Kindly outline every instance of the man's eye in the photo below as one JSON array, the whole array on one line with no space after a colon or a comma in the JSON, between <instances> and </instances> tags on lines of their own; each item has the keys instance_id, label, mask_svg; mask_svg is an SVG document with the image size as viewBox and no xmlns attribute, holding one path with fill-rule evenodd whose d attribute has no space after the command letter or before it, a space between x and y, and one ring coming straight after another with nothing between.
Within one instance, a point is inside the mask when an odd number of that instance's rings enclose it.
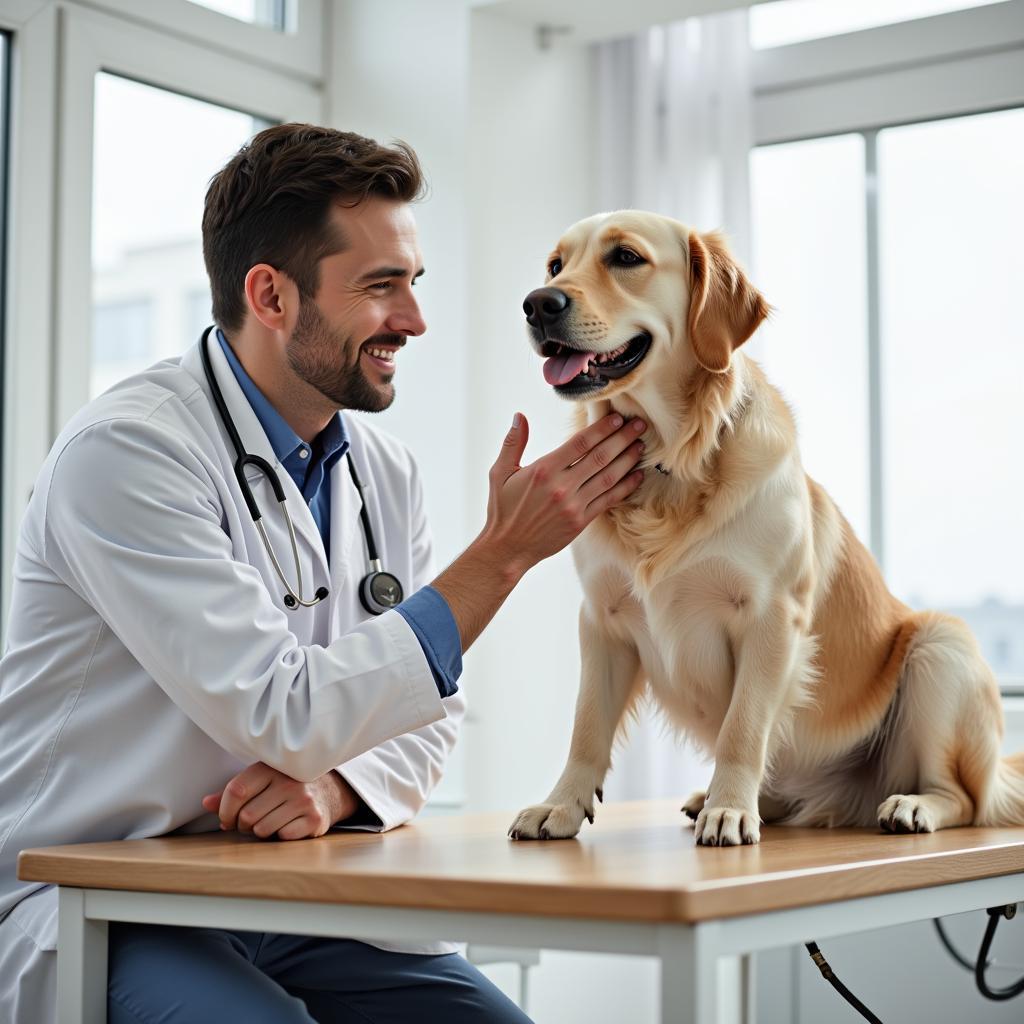
<instances>
[{"instance_id":1,"label":"man's eye","mask_svg":"<svg viewBox=\"0 0 1024 1024\"><path fill-rule=\"evenodd\" d=\"M562 261L559 259L553 259L548 266L549 275L553 277L557 276L561 271L563 267Z\"/></svg>"},{"instance_id":2,"label":"man's eye","mask_svg":"<svg viewBox=\"0 0 1024 1024\"><path fill-rule=\"evenodd\" d=\"M392 286L390 281L383 281L385 282L380 282L370 285L371 289L376 289L384 291L389 290Z\"/></svg>"},{"instance_id":3,"label":"man's eye","mask_svg":"<svg viewBox=\"0 0 1024 1024\"><path fill-rule=\"evenodd\" d=\"M620 246L612 253L612 262L617 265L628 267L637 266L646 262L639 254L629 248Z\"/></svg>"}]
</instances>

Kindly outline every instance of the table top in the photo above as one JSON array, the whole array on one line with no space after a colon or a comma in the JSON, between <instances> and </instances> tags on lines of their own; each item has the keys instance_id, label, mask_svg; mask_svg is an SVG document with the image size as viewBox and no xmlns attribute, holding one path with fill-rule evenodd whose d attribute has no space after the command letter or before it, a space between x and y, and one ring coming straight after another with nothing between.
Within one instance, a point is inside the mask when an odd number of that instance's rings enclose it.
<instances>
[{"instance_id":1,"label":"table top","mask_svg":"<svg viewBox=\"0 0 1024 1024\"><path fill-rule=\"evenodd\" d=\"M512 814L427 818L384 834L353 832L294 842L261 841L227 832L25 850L19 858L19 878L79 887L590 918L633 921L687 923L906 890L1024 871L1024 828L962 828L921 835L890 835L864 829L763 828L760 845L719 848L696 847L691 826L675 801L644 801L599 807L596 822L574 840L512 842L505 835Z\"/></svg>"}]
</instances>

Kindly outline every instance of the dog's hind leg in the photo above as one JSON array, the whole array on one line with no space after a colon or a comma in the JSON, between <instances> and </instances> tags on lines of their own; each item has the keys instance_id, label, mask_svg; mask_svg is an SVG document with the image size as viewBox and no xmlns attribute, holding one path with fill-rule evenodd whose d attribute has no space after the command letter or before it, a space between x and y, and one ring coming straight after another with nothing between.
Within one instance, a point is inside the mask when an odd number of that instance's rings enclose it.
<instances>
[{"instance_id":1,"label":"dog's hind leg","mask_svg":"<svg viewBox=\"0 0 1024 1024\"><path fill-rule=\"evenodd\" d=\"M641 688L639 655L631 643L610 635L593 621L585 606L580 614L581 684L577 701L573 734L567 763L559 780L545 802L522 810L510 827L509 834L513 839L570 838L577 834L585 817L593 823L595 794L600 800L602 786L611 762L611 752L617 729L627 710L636 699Z\"/></svg>"},{"instance_id":2,"label":"dog's hind leg","mask_svg":"<svg viewBox=\"0 0 1024 1024\"><path fill-rule=\"evenodd\" d=\"M888 832L927 832L969 824L978 817L979 806L997 770L1002 729L1001 709L994 679L966 625L954 618L936 613L923 613L904 666L899 693L900 709L888 743L886 780L896 785L911 784L917 792L891 794L877 809L879 827Z\"/></svg>"}]
</instances>

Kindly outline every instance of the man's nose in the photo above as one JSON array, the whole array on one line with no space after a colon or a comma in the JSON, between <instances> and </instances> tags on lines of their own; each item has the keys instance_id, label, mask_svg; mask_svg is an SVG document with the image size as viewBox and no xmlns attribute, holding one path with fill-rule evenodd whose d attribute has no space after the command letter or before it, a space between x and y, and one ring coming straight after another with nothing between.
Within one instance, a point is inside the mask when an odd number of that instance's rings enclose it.
<instances>
[{"instance_id":1,"label":"man's nose","mask_svg":"<svg viewBox=\"0 0 1024 1024\"><path fill-rule=\"evenodd\" d=\"M387 323L388 330L412 336L419 336L426 332L426 325L417 302L413 299L400 311L393 313Z\"/></svg>"},{"instance_id":2,"label":"man's nose","mask_svg":"<svg viewBox=\"0 0 1024 1024\"><path fill-rule=\"evenodd\" d=\"M567 294L557 288L548 286L539 288L529 293L524 302L523 307L528 324L533 327L540 328L558 321L564 314L570 305L571 300Z\"/></svg>"}]
</instances>

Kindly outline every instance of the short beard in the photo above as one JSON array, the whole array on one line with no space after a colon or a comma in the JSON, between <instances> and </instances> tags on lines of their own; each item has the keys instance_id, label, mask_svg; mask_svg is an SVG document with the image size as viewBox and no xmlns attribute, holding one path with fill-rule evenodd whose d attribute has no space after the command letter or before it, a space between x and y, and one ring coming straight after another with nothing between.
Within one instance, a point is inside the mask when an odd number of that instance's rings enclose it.
<instances>
[{"instance_id":1,"label":"short beard","mask_svg":"<svg viewBox=\"0 0 1024 1024\"><path fill-rule=\"evenodd\" d=\"M302 298L295 327L286 350L289 365L298 377L315 389L338 408L372 412L381 412L391 405L395 396L394 387L388 387L393 375L384 376L385 389L376 388L367 378L360 367L361 345L354 348L352 361L339 363L352 348L352 340L329 326L315 302ZM385 343L404 343L405 338L395 335L380 335L373 339Z\"/></svg>"}]
</instances>

